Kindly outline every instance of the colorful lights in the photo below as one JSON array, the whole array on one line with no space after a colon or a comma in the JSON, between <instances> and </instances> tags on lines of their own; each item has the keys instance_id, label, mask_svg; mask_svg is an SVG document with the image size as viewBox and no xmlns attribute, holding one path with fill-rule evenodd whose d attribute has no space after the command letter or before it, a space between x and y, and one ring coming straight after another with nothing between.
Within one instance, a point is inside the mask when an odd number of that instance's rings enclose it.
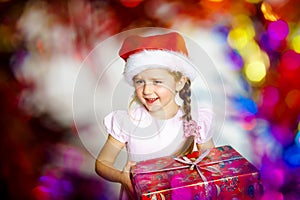
<instances>
[{"instance_id":1,"label":"colorful lights","mask_svg":"<svg viewBox=\"0 0 300 200\"><path fill-rule=\"evenodd\" d=\"M281 64L280 69L282 73L285 72L292 71L296 71L294 70L300 69L300 54L292 50L287 50L282 56L280 64Z\"/></svg>"},{"instance_id":2,"label":"colorful lights","mask_svg":"<svg viewBox=\"0 0 300 200\"><path fill-rule=\"evenodd\" d=\"M263 0L246 0L247 2L252 3L258 3L262 1Z\"/></svg>"},{"instance_id":3,"label":"colorful lights","mask_svg":"<svg viewBox=\"0 0 300 200\"><path fill-rule=\"evenodd\" d=\"M300 90L294 89L290 91L289 91L287 95L286 96L285 101L287 105L290 109L296 109L300 107Z\"/></svg>"},{"instance_id":4,"label":"colorful lights","mask_svg":"<svg viewBox=\"0 0 300 200\"><path fill-rule=\"evenodd\" d=\"M239 53L235 50L229 50L228 55L229 59L230 57L231 62L233 62L233 67L235 70L239 70L242 69L243 65L244 67L244 63L243 59Z\"/></svg>"},{"instance_id":5,"label":"colorful lights","mask_svg":"<svg viewBox=\"0 0 300 200\"><path fill-rule=\"evenodd\" d=\"M286 47L286 39L290 31L289 32L289 28L288 23L283 20L280 19L275 21L270 22L270 23L267 28L268 38L268 42L269 44L271 49L275 51L283 51Z\"/></svg>"},{"instance_id":6,"label":"colorful lights","mask_svg":"<svg viewBox=\"0 0 300 200\"><path fill-rule=\"evenodd\" d=\"M292 49L298 53L300 53L300 34L292 38L291 43L291 45Z\"/></svg>"},{"instance_id":7,"label":"colorful lights","mask_svg":"<svg viewBox=\"0 0 300 200\"><path fill-rule=\"evenodd\" d=\"M298 133L297 131L297 133L294 141L297 146L300 147L300 129L298 126ZM300 125L299 126L300 122L298 125L299 127Z\"/></svg>"},{"instance_id":8,"label":"colorful lights","mask_svg":"<svg viewBox=\"0 0 300 200\"><path fill-rule=\"evenodd\" d=\"M268 164L263 162L269 158L261 158L266 171L262 171L263 176L272 171L269 177L263 177L266 183L266 190L262 199L284 199L300 193L289 194L285 191L280 191L279 188L286 187L287 180L285 176L290 170L300 167L300 124L299 120L300 98L300 81L299 77L300 69L300 43L299 24L290 21L286 18L282 18L283 12L280 8L287 1L262 1L260 9L266 22L258 22L238 19L234 19L231 24L231 28L228 33L227 41L232 50L227 54L236 68L242 72L249 85L253 89L251 98L253 98L257 107L257 114L252 114L246 110L247 104L241 103L243 101L233 101L237 106L240 121L244 130L256 133L259 129L261 119L268 121L268 130L264 131L271 136L275 143L270 143L270 139L262 142L264 134L261 134L256 141L258 143L265 143L267 147L261 147L266 151L265 156L269 156L272 161ZM272 182L280 179L280 184L277 185ZM295 122L298 123L298 127L295 131ZM246 15L242 19L249 19ZM291 2L289 9L293 7ZM274 176L278 171L278 176Z\"/></svg>"},{"instance_id":9,"label":"colorful lights","mask_svg":"<svg viewBox=\"0 0 300 200\"><path fill-rule=\"evenodd\" d=\"M233 29L229 33L227 39L229 45L239 53L244 62L244 66L243 71L245 76L247 80L256 85L261 84L264 80L267 73L267 69L269 68L270 63L269 58L267 54L261 50L259 46L255 40L255 31L252 22L249 17L244 15L239 15L241 16L237 16L233 23ZM236 64L240 65L242 62L237 62L234 60ZM234 58L238 58L236 55Z\"/></svg>"},{"instance_id":10,"label":"colorful lights","mask_svg":"<svg viewBox=\"0 0 300 200\"><path fill-rule=\"evenodd\" d=\"M228 37L228 42L231 47L236 49L240 49L244 48L252 37L245 29L241 28L237 28L230 31Z\"/></svg>"},{"instance_id":11,"label":"colorful lights","mask_svg":"<svg viewBox=\"0 0 300 200\"><path fill-rule=\"evenodd\" d=\"M257 123L256 117L255 116L257 113L257 106L255 102L250 98L249 98L242 96L235 96L237 97L233 97L232 100L234 103L235 107L238 111L239 114L238 118L241 122L242 128L249 131L252 130L256 127Z\"/></svg>"},{"instance_id":12,"label":"colorful lights","mask_svg":"<svg viewBox=\"0 0 300 200\"><path fill-rule=\"evenodd\" d=\"M278 16L272 12L272 7L270 6L271 5L265 2L264 1L261 5L261 10L266 20L275 21L278 19Z\"/></svg>"},{"instance_id":13,"label":"colorful lights","mask_svg":"<svg viewBox=\"0 0 300 200\"><path fill-rule=\"evenodd\" d=\"M234 102L236 106L236 107L239 111L240 112L244 114L250 115L254 115L256 114L258 110L257 109L256 103L250 98L245 97L241 96L237 96L232 99Z\"/></svg>"},{"instance_id":14,"label":"colorful lights","mask_svg":"<svg viewBox=\"0 0 300 200\"><path fill-rule=\"evenodd\" d=\"M269 177L264 180L267 185L263 200L273 199L298 199L300 189L296 190L294 198L288 192L299 186L299 175L295 176L295 167L300 167L300 102L300 46L299 1L293 0L264 0L227 1L221 0L177 1L160 0L156 2L139 0L95 1L76 0L65 4L63 9L58 6L58 0L46 6L44 2L36 4L32 2L28 4L22 16L28 15L28 21L21 20L18 26L19 32L15 34L16 28L13 22L14 17L9 16L7 11L2 13L3 17L0 26L0 47L5 52L10 52L18 46L23 33L22 47L27 50L26 55L43 56L46 60L47 65L41 65L38 57L28 64L36 67L33 72L27 73L31 83L38 88L43 88L43 77L49 77L49 73L41 74L41 82L35 75L42 72L49 63L51 56L59 54L66 56L66 51L70 50L71 58L75 60L85 57L85 53L94 45L103 39L122 30L146 26L161 26L165 28L173 27L176 20L183 18L191 25L190 32L202 25L208 29L215 26L222 27L223 34L229 45L226 50L228 59L232 60L234 73L243 79L240 83L247 97L239 97L233 101L239 116L237 121L249 135L253 148L255 160L260 168L261 162L263 179L267 172ZM103 184L93 180L87 187L87 180L78 179L83 159L73 150L65 149L60 167L61 172L74 166L76 174L69 177L57 176L47 174L41 175L40 184L33 191L37 198L50 199L51 195L59 194L61 198L80 193L72 187L79 187L79 182L84 185L83 193L87 196L86 187L94 191L103 191ZM14 132L10 131L7 138L7 146L17 147L18 152L29 152L30 161L35 167L30 173L45 172L36 165L45 164L47 168L54 163L42 163L40 156L44 150L42 146L50 146L49 142L45 145L41 145L34 154L26 149L28 145L24 143L24 126L15 126L22 129ZM13 192L23 193L17 185L21 176L28 186L32 181L27 174L27 170L19 170L24 168L22 161L15 162L13 169L17 170L5 170ZM35 103L45 110L48 105L53 105L40 97L42 103ZM96 199L109 199L113 193L105 188L107 194ZM13 116L11 121L16 122L14 112L6 112L7 117ZM27 77L15 74L16 78L21 81ZM27 133L26 138L34 138L37 134ZM56 98L52 101L55 108L59 105ZM36 5L33 10L28 10L32 5ZM9 13L20 13L19 9ZM261 120L266 123L262 129ZM61 32L60 27L68 27ZM41 137L33 141L41 142ZM14 157L7 155L6 160ZM271 163L264 162L270 158ZM41 20L46 23L35 23ZM7 151L11 156L13 151ZM34 178L40 176L34 173ZM71 184L78 181L78 185ZM47 90L41 90L46 94ZM23 138L19 142L17 138ZM20 132L23 136L18 137ZM58 91L54 90L53 95Z\"/></svg>"},{"instance_id":15,"label":"colorful lights","mask_svg":"<svg viewBox=\"0 0 300 200\"><path fill-rule=\"evenodd\" d=\"M233 23L234 28L229 32L227 40L230 46L235 49L240 50L241 50L246 47L247 44L253 39L255 35L255 31L251 22L251 21L248 16L244 15L238 15L240 16L236 16L235 20Z\"/></svg>"},{"instance_id":16,"label":"colorful lights","mask_svg":"<svg viewBox=\"0 0 300 200\"><path fill-rule=\"evenodd\" d=\"M134 8L132 7L137 7L143 0L120 0L120 1L125 7Z\"/></svg>"},{"instance_id":17,"label":"colorful lights","mask_svg":"<svg viewBox=\"0 0 300 200\"><path fill-rule=\"evenodd\" d=\"M280 98L278 89L276 87L272 86L264 86L266 87L262 88L260 98L261 96L260 103L260 104L264 104L261 106L266 107L271 107L275 106L278 102Z\"/></svg>"},{"instance_id":18,"label":"colorful lights","mask_svg":"<svg viewBox=\"0 0 300 200\"><path fill-rule=\"evenodd\" d=\"M295 167L299 167L300 165L300 147L297 145L293 145L289 147L284 151L283 157L284 159L290 166Z\"/></svg>"},{"instance_id":19,"label":"colorful lights","mask_svg":"<svg viewBox=\"0 0 300 200\"><path fill-rule=\"evenodd\" d=\"M253 61L253 62L246 64L244 70L246 78L254 84L259 83L265 78L266 74L266 68L264 63L260 61Z\"/></svg>"},{"instance_id":20,"label":"colorful lights","mask_svg":"<svg viewBox=\"0 0 300 200\"><path fill-rule=\"evenodd\" d=\"M278 20L270 23L268 27L268 33L270 37L271 38L275 40L283 40L288 36L289 30L288 24L284 21L282 20Z\"/></svg>"}]
</instances>

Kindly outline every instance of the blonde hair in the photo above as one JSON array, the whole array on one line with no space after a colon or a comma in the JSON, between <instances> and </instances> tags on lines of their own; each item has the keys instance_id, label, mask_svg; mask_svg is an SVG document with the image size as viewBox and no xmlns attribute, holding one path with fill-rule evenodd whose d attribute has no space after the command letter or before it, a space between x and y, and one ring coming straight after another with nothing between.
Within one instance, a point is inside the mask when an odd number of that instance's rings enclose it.
<instances>
[{"instance_id":1,"label":"blonde hair","mask_svg":"<svg viewBox=\"0 0 300 200\"><path fill-rule=\"evenodd\" d=\"M179 92L179 96L183 101L183 103L182 108L185 114L181 117L184 119L188 121L189 121L192 119L191 114L191 91L190 89L191 83L190 79L187 78L187 80L184 86ZM183 76L181 72L176 71L174 72L170 72L170 73L174 78L176 82L180 80L182 77Z\"/></svg>"}]
</instances>

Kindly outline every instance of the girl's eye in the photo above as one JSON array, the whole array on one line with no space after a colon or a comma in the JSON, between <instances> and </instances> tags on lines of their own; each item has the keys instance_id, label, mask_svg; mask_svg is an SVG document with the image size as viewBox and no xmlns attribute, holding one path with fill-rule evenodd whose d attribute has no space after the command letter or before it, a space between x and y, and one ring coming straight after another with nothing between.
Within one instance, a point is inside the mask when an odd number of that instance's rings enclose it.
<instances>
[{"instance_id":1,"label":"girl's eye","mask_svg":"<svg viewBox=\"0 0 300 200\"><path fill-rule=\"evenodd\" d=\"M135 83L136 85L140 85L144 83L144 81L142 80L136 80Z\"/></svg>"},{"instance_id":2,"label":"girl's eye","mask_svg":"<svg viewBox=\"0 0 300 200\"><path fill-rule=\"evenodd\" d=\"M155 79L154 84L161 84L163 82L161 81L156 80Z\"/></svg>"}]
</instances>

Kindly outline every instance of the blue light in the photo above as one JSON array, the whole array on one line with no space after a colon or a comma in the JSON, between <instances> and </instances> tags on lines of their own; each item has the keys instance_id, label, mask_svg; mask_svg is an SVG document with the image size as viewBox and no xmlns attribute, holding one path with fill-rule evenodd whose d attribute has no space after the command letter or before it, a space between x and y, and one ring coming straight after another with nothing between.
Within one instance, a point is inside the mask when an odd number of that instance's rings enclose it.
<instances>
[{"instance_id":1,"label":"blue light","mask_svg":"<svg viewBox=\"0 0 300 200\"><path fill-rule=\"evenodd\" d=\"M300 131L298 131L295 138L295 143L300 149Z\"/></svg>"},{"instance_id":2,"label":"blue light","mask_svg":"<svg viewBox=\"0 0 300 200\"><path fill-rule=\"evenodd\" d=\"M233 100L236 104L238 110L242 111L246 112L245 111L252 114L256 114L258 110L257 107L256 103L252 100L252 99L241 96L237 96L239 97L234 97Z\"/></svg>"},{"instance_id":3,"label":"blue light","mask_svg":"<svg viewBox=\"0 0 300 200\"><path fill-rule=\"evenodd\" d=\"M300 147L296 145L293 145L289 147L283 152L283 158L286 162L288 164L293 167L299 167L300 165Z\"/></svg>"}]
</instances>

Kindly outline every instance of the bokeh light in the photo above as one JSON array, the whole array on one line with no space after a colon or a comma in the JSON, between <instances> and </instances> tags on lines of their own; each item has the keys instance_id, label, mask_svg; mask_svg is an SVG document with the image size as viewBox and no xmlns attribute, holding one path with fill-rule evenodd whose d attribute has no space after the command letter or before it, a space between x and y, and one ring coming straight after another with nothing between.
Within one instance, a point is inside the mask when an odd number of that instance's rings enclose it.
<instances>
[{"instance_id":1,"label":"bokeh light","mask_svg":"<svg viewBox=\"0 0 300 200\"><path fill-rule=\"evenodd\" d=\"M268 33L269 35L272 39L280 41L285 39L288 35L289 33L289 29L288 25L285 21L281 20L277 20L277 21L270 22L270 24L268 26Z\"/></svg>"},{"instance_id":2,"label":"bokeh light","mask_svg":"<svg viewBox=\"0 0 300 200\"><path fill-rule=\"evenodd\" d=\"M254 3L258 3L262 1L263 0L246 0L247 2Z\"/></svg>"},{"instance_id":3,"label":"bokeh light","mask_svg":"<svg viewBox=\"0 0 300 200\"><path fill-rule=\"evenodd\" d=\"M120 0L121 3L126 7L135 7L139 5L143 0Z\"/></svg>"},{"instance_id":4,"label":"bokeh light","mask_svg":"<svg viewBox=\"0 0 300 200\"><path fill-rule=\"evenodd\" d=\"M290 91L289 91L287 95L286 96L285 101L287 105L290 109L296 109L300 107L300 90L295 89Z\"/></svg>"},{"instance_id":5,"label":"bokeh light","mask_svg":"<svg viewBox=\"0 0 300 200\"><path fill-rule=\"evenodd\" d=\"M292 48L295 52L300 53L300 35L296 35L298 36L293 37L291 43Z\"/></svg>"},{"instance_id":6,"label":"bokeh light","mask_svg":"<svg viewBox=\"0 0 300 200\"><path fill-rule=\"evenodd\" d=\"M260 61L252 61L254 62L247 63L245 66L244 72L247 79L251 82L255 84L261 83L264 79L266 75L266 68L264 63Z\"/></svg>"},{"instance_id":7,"label":"bokeh light","mask_svg":"<svg viewBox=\"0 0 300 200\"><path fill-rule=\"evenodd\" d=\"M278 15L277 17L276 14L273 13L271 5L265 1L261 4L261 10L264 16L264 17L266 20L275 21L278 19Z\"/></svg>"},{"instance_id":8,"label":"bokeh light","mask_svg":"<svg viewBox=\"0 0 300 200\"><path fill-rule=\"evenodd\" d=\"M230 61L234 63L233 67L235 70L239 70L242 69L243 65L244 67L244 61L241 55L235 50L231 50L228 52L228 56L230 60Z\"/></svg>"},{"instance_id":9,"label":"bokeh light","mask_svg":"<svg viewBox=\"0 0 300 200\"><path fill-rule=\"evenodd\" d=\"M272 86L265 86L261 91L261 96L260 103L264 106L274 107L278 102L280 98L278 89L276 87Z\"/></svg>"},{"instance_id":10,"label":"bokeh light","mask_svg":"<svg viewBox=\"0 0 300 200\"><path fill-rule=\"evenodd\" d=\"M248 155L250 159L260 171L264 186L263 200L274 199L300 199L300 81L299 77L300 69L300 13L298 0L255 0L235 1L213 0L192 1L164 0L155 1L145 0L91 1L86 0L56 1L0 1L0 57L1 61L0 78L1 109L3 117L0 121L3 136L1 138L1 156L5 161L1 168L1 198L10 199L116 199L119 190L94 174L94 160L84 148L74 127L72 116L72 88L79 66L92 49L103 40L122 31L142 27L160 27L177 30L186 34L196 40L203 36L199 30L205 29L208 33L203 40L215 39L219 46L203 45L208 49L217 49L211 57L218 63L218 70L223 77L228 99L228 121L230 129L224 125L223 141L236 146L243 154ZM93 136L100 131L89 124L90 106L85 103L85 92L82 96L82 126L92 147L97 146ZM86 76L86 82L81 87L89 91L93 82L96 69L103 63L95 57L95 62L90 64L89 69L91 73ZM107 84L114 80L109 76Z\"/></svg>"},{"instance_id":11,"label":"bokeh light","mask_svg":"<svg viewBox=\"0 0 300 200\"><path fill-rule=\"evenodd\" d=\"M241 28L237 28L230 31L228 37L228 42L230 45L232 47L236 49L240 49L244 48L251 38L247 31Z\"/></svg>"},{"instance_id":12,"label":"bokeh light","mask_svg":"<svg viewBox=\"0 0 300 200\"><path fill-rule=\"evenodd\" d=\"M285 150L283 157L287 163L293 167L299 167L300 165L300 147L296 145L293 145L289 147Z\"/></svg>"},{"instance_id":13,"label":"bokeh light","mask_svg":"<svg viewBox=\"0 0 300 200\"><path fill-rule=\"evenodd\" d=\"M288 72L295 71L300 68L300 53L296 53L296 52L292 50L289 50L284 53L283 54L281 60L281 66L283 71L281 72Z\"/></svg>"},{"instance_id":14,"label":"bokeh light","mask_svg":"<svg viewBox=\"0 0 300 200\"><path fill-rule=\"evenodd\" d=\"M300 146L300 131L298 127L298 131L295 137L295 143L299 148Z\"/></svg>"}]
</instances>

